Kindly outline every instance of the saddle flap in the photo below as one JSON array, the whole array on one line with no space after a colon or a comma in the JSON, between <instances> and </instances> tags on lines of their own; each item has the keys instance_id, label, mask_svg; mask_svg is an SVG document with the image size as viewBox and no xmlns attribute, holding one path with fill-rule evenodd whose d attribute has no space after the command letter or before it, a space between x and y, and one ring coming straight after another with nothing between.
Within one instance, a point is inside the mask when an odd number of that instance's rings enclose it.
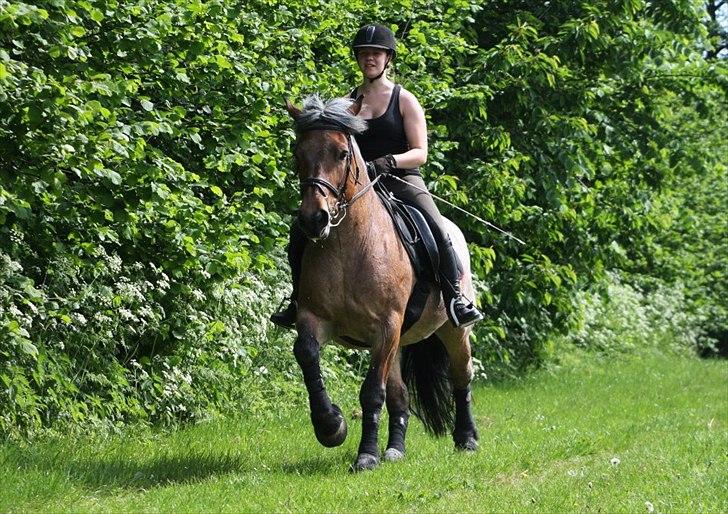
<instances>
[{"instance_id":1,"label":"saddle flap","mask_svg":"<svg viewBox=\"0 0 728 514\"><path fill-rule=\"evenodd\" d=\"M436 272L439 268L439 263L440 259L437 244L430 228L426 220L420 211L415 207L404 202L402 205L413 221L422 244L429 260L431 267L435 272L435 276L439 275Z\"/></svg>"},{"instance_id":2,"label":"saddle flap","mask_svg":"<svg viewBox=\"0 0 728 514\"><path fill-rule=\"evenodd\" d=\"M400 238L411 260L416 276L435 283L439 283L439 255L435 239L424 217L416 207L407 204L398 199L393 197L383 188L378 188L377 193L384 206L390 215Z\"/></svg>"}]
</instances>

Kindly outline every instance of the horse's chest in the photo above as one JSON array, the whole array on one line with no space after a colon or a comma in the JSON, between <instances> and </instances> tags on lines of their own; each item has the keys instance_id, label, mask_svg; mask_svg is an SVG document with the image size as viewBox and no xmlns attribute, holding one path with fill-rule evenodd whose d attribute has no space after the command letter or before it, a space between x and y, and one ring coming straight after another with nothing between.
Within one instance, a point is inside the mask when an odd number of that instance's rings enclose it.
<instances>
[{"instance_id":1,"label":"horse's chest","mask_svg":"<svg viewBox=\"0 0 728 514\"><path fill-rule=\"evenodd\" d=\"M379 316L379 310L389 310L402 301L406 303L411 287L411 271L408 258L401 246L382 238L377 240L371 240L369 246L364 249L353 247L345 256L340 252L334 252L325 245L313 245L307 249L304 256L300 300L327 317L345 318L349 316Z\"/></svg>"}]
</instances>

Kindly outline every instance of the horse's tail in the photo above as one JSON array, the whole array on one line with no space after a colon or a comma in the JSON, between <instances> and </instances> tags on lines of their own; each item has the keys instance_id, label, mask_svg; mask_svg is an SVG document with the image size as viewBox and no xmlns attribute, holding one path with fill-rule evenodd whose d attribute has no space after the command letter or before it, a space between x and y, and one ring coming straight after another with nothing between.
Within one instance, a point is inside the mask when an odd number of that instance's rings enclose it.
<instances>
[{"instance_id":1,"label":"horse's tail","mask_svg":"<svg viewBox=\"0 0 728 514\"><path fill-rule=\"evenodd\" d=\"M409 391L411 410L423 423L427 431L437 436L441 436L452 430L454 425L454 408L452 396L452 388L449 376L449 357L443 344L435 334L415 344L402 347L402 375Z\"/></svg>"}]
</instances>

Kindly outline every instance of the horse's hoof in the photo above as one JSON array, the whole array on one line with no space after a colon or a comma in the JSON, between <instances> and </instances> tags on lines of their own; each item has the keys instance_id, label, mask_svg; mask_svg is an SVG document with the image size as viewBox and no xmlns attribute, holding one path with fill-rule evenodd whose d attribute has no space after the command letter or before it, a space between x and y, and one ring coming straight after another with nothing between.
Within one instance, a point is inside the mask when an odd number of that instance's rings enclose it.
<instances>
[{"instance_id":1,"label":"horse's hoof","mask_svg":"<svg viewBox=\"0 0 728 514\"><path fill-rule=\"evenodd\" d=\"M478 443L479 435L477 430L473 425L469 428L465 428L460 430L455 430L452 435L456 450L460 450L472 452L477 450L479 445Z\"/></svg>"},{"instance_id":2,"label":"horse's hoof","mask_svg":"<svg viewBox=\"0 0 728 514\"><path fill-rule=\"evenodd\" d=\"M469 452L473 452L477 450L479 445L475 437L468 436L467 437L455 439L455 446L456 450L460 450Z\"/></svg>"},{"instance_id":3,"label":"horse's hoof","mask_svg":"<svg viewBox=\"0 0 728 514\"><path fill-rule=\"evenodd\" d=\"M356 461L352 464L351 469L352 472L359 472L373 469L378 466L380 461L378 456L373 455L364 453L360 453L357 457Z\"/></svg>"},{"instance_id":4,"label":"horse's hoof","mask_svg":"<svg viewBox=\"0 0 728 514\"><path fill-rule=\"evenodd\" d=\"M405 454L401 451L395 448L387 448L384 454L384 460L389 462L393 462L398 461L404 458Z\"/></svg>"},{"instance_id":5,"label":"horse's hoof","mask_svg":"<svg viewBox=\"0 0 728 514\"><path fill-rule=\"evenodd\" d=\"M320 444L326 447L335 447L341 445L345 440L347 436L348 430L346 422L339 407L333 403L332 411L321 415L317 415L311 414L312 421L316 437Z\"/></svg>"}]
</instances>

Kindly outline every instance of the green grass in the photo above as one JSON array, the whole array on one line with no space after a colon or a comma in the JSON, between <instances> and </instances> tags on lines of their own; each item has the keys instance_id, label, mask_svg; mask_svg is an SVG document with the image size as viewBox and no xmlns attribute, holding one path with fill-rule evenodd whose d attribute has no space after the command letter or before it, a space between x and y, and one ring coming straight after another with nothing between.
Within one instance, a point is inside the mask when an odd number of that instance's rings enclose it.
<instances>
[{"instance_id":1,"label":"green grass","mask_svg":"<svg viewBox=\"0 0 728 514\"><path fill-rule=\"evenodd\" d=\"M132 428L120 435L44 439L25 444L7 443L0 447L0 511L404 511L487 512L556 511L647 512L646 501L660 512L728 512L728 363L656 355L587 363L537 374L525 380L496 387L480 387L475 391L476 413L481 435L481 449L473 455L454 452L450 438L436 440L424 434L419 421L411 421L406 461L386 464L374 471L355 475L347 471L356 451L360 426L352 419L349 438L342 447L327 450L316 443L305 412L288 412L276 417L211 422L171 432ZM357 406L348 404L344 410L350 412Z\"/></svg>"}]
</instances>

